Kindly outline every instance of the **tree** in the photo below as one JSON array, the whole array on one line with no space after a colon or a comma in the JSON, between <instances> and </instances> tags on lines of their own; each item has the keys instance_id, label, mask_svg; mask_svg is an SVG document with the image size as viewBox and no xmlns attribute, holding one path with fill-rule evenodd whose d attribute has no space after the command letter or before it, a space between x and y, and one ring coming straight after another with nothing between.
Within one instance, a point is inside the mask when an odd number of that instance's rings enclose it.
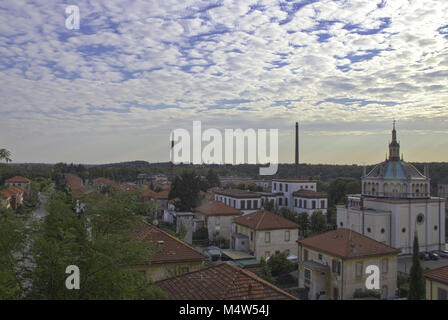
<instances>
[{"instance_id":1,"label":"tree","mask_svg":"<svg viewBox=\"0 0 448 320\"><path fill-rule=\"evenodd\" d=\"M169 194L169 199L179 198L180 200L179 207L180 211L190 211L197 206L199 198L200 186L200 179L194 170L189 171L185 170L180 176L176 176Z\"/></svg>"},{"instance_id":2,"label":"tree","mask_svg":"<svg viewBox=\"0 0 448 320\"><path fill-rule=\"evenodd\" d=\"M425 282L423 274L423 270L420 263L419 250L419 245L417 233L415 233L413 247L412 268L411 266L410 274L408 298L410 300L425 300Z\"/></svg>"},{"instance_id":3,"label":"tree","mask_svg":"<svg viewBox=\"0 0 448 320\"><path fill-rule=\"evenodd\" d=\"M132 236L136 224L142 219L133 213L136 203L135 196L124 192L107 196L99 194L93 195L84 199L87 210L81 217L76 216L71 207L71 202L67 194L56 192L50 197L47 210L49 214L36 229L37 236L32 247L32 256L34 260L35 267L32 272L32 289L28 297L35 299L153 299L166 298L165 293L159 289L154 287L150 280L136 270L134 266L146 263L155 247ZM68 265L77 265L80 270L80 290L66 290L65 281L68 276L65 272Z\"/></svg>"},{"instance_id":4,"label":"tree","mask_svg":"<svg viewBox=\"0 0 448 320\"><path fill-rule=\"evenodd\" d=\"M5 149L0 149L0 162L3 161L5 161L7 163L12 161L11 159L11 155L10 151L9 151Z\"/></svg>"},{"instance_id":5,"label":"tree","mask_svg":"<svg viewBox=\"0 0 448 320\"><path fill-rule=\"evenodd\" d=\"M272 277L272 273L270 265L268 265L264 257L261 257L260 262L261 266L261 270L258 275L263 279L269 282L274 284L275 282L275 280L273 276Z\"/></svg>"},{"instance_id":6,"label":"tree","mask_svg":"<svg viewBox=\"0 0 448 320\"><path fill-rule=\"evenodd\" d=\"M310 224L310 228L313 233L320 233L326 230L327 230L327 226L326 219L325 215L320 211L316 211L311 215Z\"/></svg>"},{"instance_id":7,"label":"tree","mask_svg":"<svg viewBox=\"0 0 448 320\"><path fill-rule=\"evenodd\" d=\"M284 251L285 252L280 252L271 256L268 261L267 264L269 265L271 272L272 276L276 277L277 276L282 274L289 273L295 270L295 264L287 259L288 255L288 253Z\"/></svg>"},{"instance_id":8,"label":"tree","mask_svg":"<svg viewBox=\"0 0 448 320\"><path fill-rule=\"evenodd\" d=\"M310 226L310 224L309 217L307 212L302 212L298 214L298 219L299 229L301 233L302 237L306 237L305 236Z\"/></svg>"},{"instance_id":9,"label":"tree","mask_svg":"<svg viewBox=\"0 0 448 320\"><path fill-rule=\"evenodd\" d=\"M23 261L26 237L25 236L25 226L22 220L18 218L16 214L11 209L5 209L0 207L0 300L15 299L19 299L22 297L24 290L23 286L24 274Z\"/></svg>"},{"instance_id":10,"label":"tree","mask_svg":"<svg viewBox=\"0 0 448 320\"><path fill-rule=\"evenodd\" d=\"M215 170L211 169L209 169L206 176L207 184L209 188L213 187L217 187L221 186L221 183L219 178L218 175Z\"/></svg>"}]
</instances>

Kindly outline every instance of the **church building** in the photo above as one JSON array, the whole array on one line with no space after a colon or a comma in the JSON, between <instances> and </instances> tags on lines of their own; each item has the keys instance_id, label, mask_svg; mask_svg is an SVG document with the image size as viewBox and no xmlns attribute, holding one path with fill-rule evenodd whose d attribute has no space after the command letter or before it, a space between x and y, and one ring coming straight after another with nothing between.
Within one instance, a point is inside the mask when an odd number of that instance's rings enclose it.
<instances>
[{"instance_id":1,"label":"church building","mask_svg":"<svg viewBox=\"0 0 448 320\"><path fill-rule=\"evenodd\" d=\"M427 166L424 167L424 175L413 165L400 159L400 146L397 140L397 135L394 122L392 133L392 140L389 146L389 157L383 162L377 165L368 174L364 168L361 180L362 189L361 194L348 194L346 204L337 206L337 223L339 228L348 228L395 248L400 249L402 254L412 254L414 234L417 233L421 252L425 252L444 249L445 245L445 199L438 197L430 197L430 180Z\"/></svg>"}]
</instances>

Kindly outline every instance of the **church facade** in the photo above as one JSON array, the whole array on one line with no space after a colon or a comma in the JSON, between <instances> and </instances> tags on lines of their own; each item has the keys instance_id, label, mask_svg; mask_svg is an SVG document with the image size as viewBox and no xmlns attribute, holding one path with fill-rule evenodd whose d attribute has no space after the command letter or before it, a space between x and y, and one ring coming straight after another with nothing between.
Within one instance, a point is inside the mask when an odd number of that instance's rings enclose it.
<instances>
[{"instance_id":1,"label":"church facade","mask_svg":"<svg viewBox=\"0 0 448 320\"><path fill-rule=\"evenodd\" d=\"M389 157L383 162L377 165L368 174L364 167L361 183L362 189L361 194L355 194L347 195L346 205L337 206L337 223L339 228L348 228L388 245L401 250L401 254L412 254L414 234L417 233L421 252L425 252L444 249L445 243L445 199L438 197L431 197L429 172L426 166L423 174L413 165L400 159L400 146L397 140L397 135L394 122L392 133L392 140L389 146Z\"/></svg>"}]
</instances>

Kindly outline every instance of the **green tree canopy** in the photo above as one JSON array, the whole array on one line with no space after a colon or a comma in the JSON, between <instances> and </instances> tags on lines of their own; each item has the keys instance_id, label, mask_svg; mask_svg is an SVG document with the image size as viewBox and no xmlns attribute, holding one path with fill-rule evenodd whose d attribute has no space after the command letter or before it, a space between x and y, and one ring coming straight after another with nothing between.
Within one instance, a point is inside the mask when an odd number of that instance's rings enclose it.
<instances>
[{"instance_id":1,"label":"green tree canopy","mask_svg":"<svg viewBox=\"0 0 448 320\"><path fill-rule=\"evenodd\" d=\"M200 188L201 183L200 178L194 170L184 170L180 176L176 176L169 194L169 199L179 198L180 200L179 209L182 211L192 211L198 204Z\"/></svg>"},{"instance_id":2,"label":"green tree canopy","mask_svg":"<svg viewBox=\"0 0 448 320\"><path fill-rule=\"evenodd\" d=\"M410 272L409 286L408 299L411 300L425 300L425 282L423 274L423 270L420 262L419 249L419 245L417 233L416 232L414 238L413 249L412 264Z\"/></svg>"}]
</instances>

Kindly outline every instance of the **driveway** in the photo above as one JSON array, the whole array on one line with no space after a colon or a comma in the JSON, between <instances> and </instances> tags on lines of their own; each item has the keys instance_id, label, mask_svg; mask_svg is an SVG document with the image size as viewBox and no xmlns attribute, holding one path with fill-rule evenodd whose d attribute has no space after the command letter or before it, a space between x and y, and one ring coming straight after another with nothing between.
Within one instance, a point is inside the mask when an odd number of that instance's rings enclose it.
<instances>
[{"instance_id":1,"label":"driveway","mask_svg":"<svg viewBox=\"0 0 448 320\"><path fill-rule=\"evenodd\" d=\"M40 192L38 196L40 202L39 207L34 210L33 214L33 218L39 220L43 218L48 215L48 212L46 210L46 205L48 198L49 197L41 193Z\"/></svg>"}]
</instances>

